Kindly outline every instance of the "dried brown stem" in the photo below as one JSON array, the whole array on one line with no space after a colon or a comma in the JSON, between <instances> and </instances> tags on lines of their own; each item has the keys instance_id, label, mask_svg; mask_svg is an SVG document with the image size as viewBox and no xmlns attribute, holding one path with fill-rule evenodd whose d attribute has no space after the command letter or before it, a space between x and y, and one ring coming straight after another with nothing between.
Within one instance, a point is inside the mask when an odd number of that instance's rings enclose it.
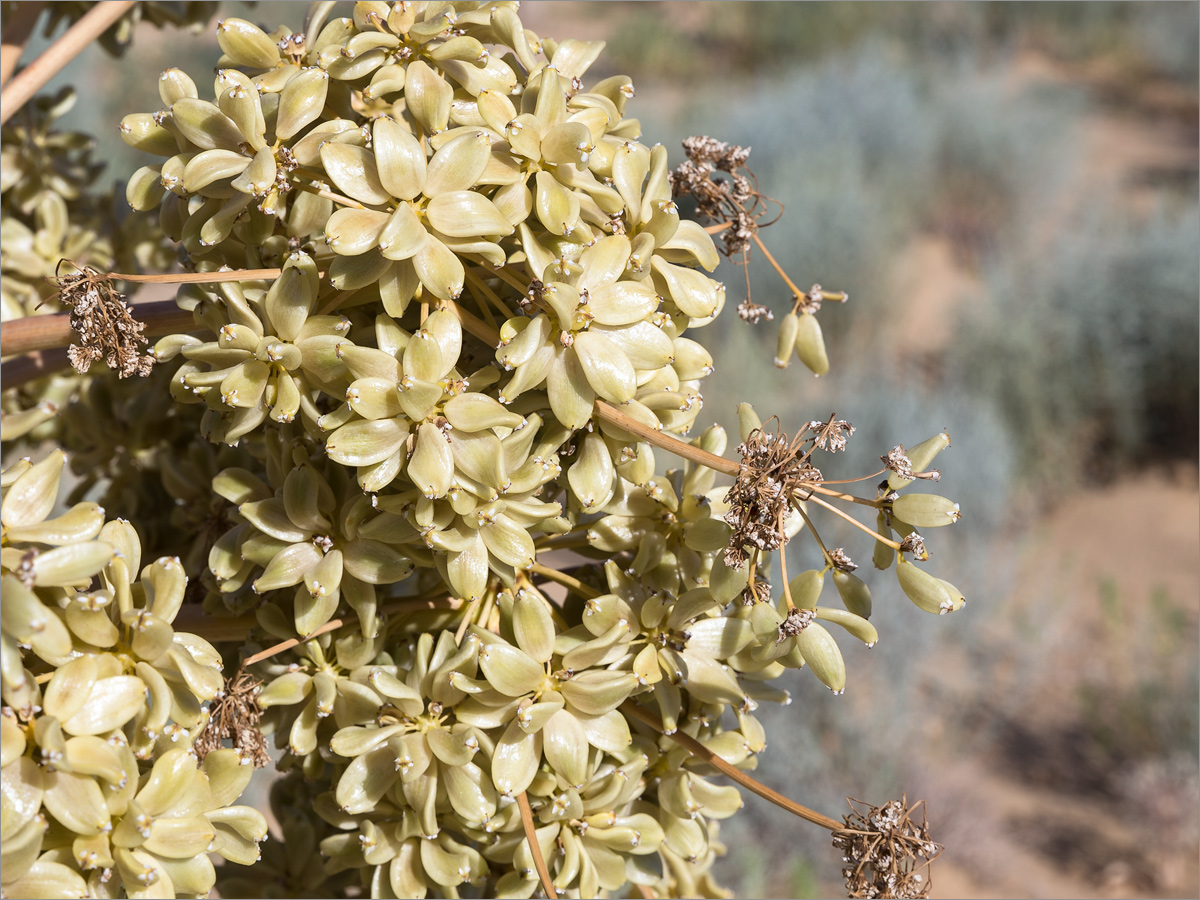
<instances>
[{"instance_id":1,"label":"dried brown stem","mask_svg":"<svg viewBox=\"0 0 1200 900\"><path fill-rule=\"evenodd\" d=\"M727 762L696 739L680 731L667 734L659 718L632 700L627 700L620 707L624 712L638 719L659 733L664 735L750 791L801 818L831 831L843 829L843 823L803 806L776 792Z\"/></svg>"},{"instance_id":2,"label":"dried brown stem","mask_svg":"<svg viewBox=\"0 0 1200 900\"><path fill-rule=\"evenodd\" d=\"M558 896L553 883L536 837L536 831L531 807L526 792L523 791L516 795L523 827L540 881L547 898L555 900Z\"/></svg>"},{"instance_id":3,"label":"dried brown stem","mask_svg":"<svg viewBox=\"0 0 1200 900\"><path fill-rule=\"evenodd\" d=\"M27 42L45 5L44 0L28 0L19 4L7 29L5 29L0 47L0 86L6 85L15 70Z\"/></svg>"},{"instance_id":4,"label":"dried brown stem","mask_svg":"<svg viewBox=\"0 0 1200 900\"><path fill-rule=\"evenodd\" d=\"M20 109L48 82L89 44L111 26L134 5L134 0L109 0L96 4L35 60L12 79L0 92L0 125L5 122Z\"/></svg>"}]
</instances>

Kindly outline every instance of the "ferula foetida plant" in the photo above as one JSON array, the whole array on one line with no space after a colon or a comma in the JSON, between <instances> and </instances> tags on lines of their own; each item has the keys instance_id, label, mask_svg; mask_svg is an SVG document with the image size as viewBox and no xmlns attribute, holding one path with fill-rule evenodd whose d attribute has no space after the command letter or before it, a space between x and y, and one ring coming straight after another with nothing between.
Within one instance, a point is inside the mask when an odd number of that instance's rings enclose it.
<instances>
[{"instance_id":1,"label":"ferula foetida plant","mask_svg":"<svg viewBox=\"0 0 1200 900\"><path fill-rule=\"evenodd\" d=\"M893 568L900 593L936 615L959 609L962 593L928 571L923 531L959 519L953 501L906 487L931 478L948 435L884 452L873 495L858 498L822 477L820 456L842 450L855 428L833 415L786 427L742 404L735 456L723 429L698 422L712 360L697 335L725 309L728 289L714 274L722 255L775 261L758 235L772 206L747 169L749 150L704 137L688 139L679 166L626 110L635 93L629 77L588 78L603 42L540 37L524 27L516 2L312 3L306 21L268 31L238 17L219 21L214 76L169 68L157 77L162 107L126 114L119 132L148 162L127 178L125 216L96 188L88 136L69 132L71 94L10 106L32 65L4 85L3 178L4 328L2 880L5 897L340 896L348 897L729 896L712 877L720 821L738 813L744 787L831 831L853 897L925 897L937 845L900 800L834 820L780 796L747 774L768 745L757 707L787 701L787 670L806 669L837 694L848 684L843 646L876 643L871 591L846 549L825 546L819 524L837 516L857 524L876 569ZM819 376L831 368L816 314L845 293L797 286L780 269L790 300L778 313L745 297L736 313L750 324L776 320L779 367L796 357ZM212 4L66 4L53 12L123 48L134 14L151 21L203 20ZM791 539L814 540L823 567L789 574L783 552ZM269 811L238 802L257 770L274 760ZM179 284L174 303L126 302L140 280ZM7 37L24 5L4 4Z\"/></svg>"}]
</instances>

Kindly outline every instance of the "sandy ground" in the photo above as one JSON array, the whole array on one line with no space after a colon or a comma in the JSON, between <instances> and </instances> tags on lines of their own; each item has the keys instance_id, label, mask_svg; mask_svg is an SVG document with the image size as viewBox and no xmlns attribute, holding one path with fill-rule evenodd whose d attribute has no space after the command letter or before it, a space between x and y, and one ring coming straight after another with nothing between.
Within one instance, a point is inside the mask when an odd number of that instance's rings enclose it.
<instances>
[{"instance_id":1,"label":"sandy ground","mask_svg":"<svg viewBox=\"0 0 1200 900\"><path fill-rule=\"evenodd\" d=\"M1196 597L1200 595L1200 496L1193 471L1173 477L1145 475L1065 501L1030 532L1002 629L1036 610L1028 607L1055 596L1070 605L1054 611L1049 630L1068 620L1075 639L1056 642L1051 682L1037 687L1039 701L1022 724L1029 730L983 756L936 761L929 785L931 803L948 812L952 848L935 869L935 897L1196 897L1200 889L1197 861L1195 784L1161 784L1164 795L1148 797L1121 788L1128 782L1123 771L1105 771L1105 761L1080 741L1072 716L1078 689L1100 663L1114 692L1135 674L1136 660L1126 659L1105 638L1104 596L1126 597L1125 614L1130 629L1138 617L1152 616L1151 596L1160 591L1186 613L1178 628L1183 647L1194 654L1197 635ZM1095 650L1109 650L1097 661ZM1114 529L1101 523L1123 523Z\"/></svg>"},{"instance_id":2,"label":"sandy ground","mask_svg":"<svg viewBox=\"0 0 1200 900\"><path fill-rule=\"evenodd\" d=\"M1031 620L1041 628L1030 651L1054 656L1038 660L1047 675L1021 709L1020 725L985 753L932 759L925 796L945 812L943 832L953 848L934 869L934 897L1200 897L1195 762L1173 770L1161 760L1120 767L1092 743L1079 720L1079 691L1099 683L1115 695L1137 689L1147 668L1162 661L1142 658L1132 635L1146 629L1164 601L1184 614L1169 627L1180 642L1175 652L1196 654L1200 561L1200 497L1194 462L1172 473L1142 474L1068 498L1026 531L1004 618L991 624L998 640L1018 641ZM1014 69L1015 84L1072 79L1086 83L1109 101L1084 124L1083 157L1044 227L1060 227L1083 191L1112 188L1134 214L1154 205L1156 178L1196 171L1195 94L1151 83L1132 98L1109 70L1068 71L1032 53ZM907 322L928 346L951 336L955 311L983 288L957 261L944 237L921 235L902 253L892 276L914 310ZM988 694L1020 689L1029 677L1016 669L1029 662L1018 653L993 668Z\"/></svg>"}]
</instances>

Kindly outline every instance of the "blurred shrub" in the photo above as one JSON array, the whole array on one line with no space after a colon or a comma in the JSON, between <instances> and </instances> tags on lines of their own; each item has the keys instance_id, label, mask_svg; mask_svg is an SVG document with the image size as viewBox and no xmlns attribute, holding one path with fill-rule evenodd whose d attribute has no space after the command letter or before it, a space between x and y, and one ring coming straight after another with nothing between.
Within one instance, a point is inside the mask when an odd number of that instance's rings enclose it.
<instances>
[{"instance_id":1,"label":"blurred shrub","mask_svg":"<svg viewBox=\"0 0 1200 900\"><path fill-rule=\"evenodd\" d=\"M1196 296L1200 267L1195 250L1200 237L1200 217L1194 204L1182 213L1161 212L1147 223L1105 221L1098 216L1025 255L1017 265L1012 259L999 260L986 271L988 302L965 319L955 345L952 371L968 393L998 405L1024 462L1024 474L1068 488L1082 457L1086 476L1111 477L1129 465L1196 456L1199 401L1197 335L1200 324Z\"/></svg>"}]
</instances>

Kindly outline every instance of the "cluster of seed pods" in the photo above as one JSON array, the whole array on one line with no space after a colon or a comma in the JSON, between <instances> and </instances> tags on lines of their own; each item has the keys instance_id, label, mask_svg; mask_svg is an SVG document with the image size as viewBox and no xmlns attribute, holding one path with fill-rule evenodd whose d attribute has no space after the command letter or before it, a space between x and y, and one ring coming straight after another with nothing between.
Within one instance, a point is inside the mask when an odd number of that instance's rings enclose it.
<instances>
[{"instance_id":1,"label":"cluster of seed pods","mask_svg":"<svg viewBox=\"0 0 1200 900\"><path fill-rule=\"evenodd\" d=\"M688 435L696 422L713 359L687 332L712 322L726 304L713 239L674 204L665 147L642 144L640 122L624 114L634 88L625 76L585 81L603 42L541 38L522 25L515 2L361 2L313 4L303 29L265 31L240 18L218 24L221 57L210 93L177 68L160 76L161 110L126 116L119 127L127 143L162 159L132 175L126 198L178 245L184 266L200 274L252 269L243 279L187 285L177 295L197 329L163 338L154 349L173 398L196 412L173 422L196 430L148 451L178 509L170 522L195 524L185 567L202 565L203 608L216 621L253 612L250 646L225 647L227 661L280 640L289 648L256 655L262 732L273 734L285 777L276 796L285 844L261 863L282 881L382 897L534 896L541 859L559 896L602 897L636 885L656 896L726 896L711 876L719 823L742 806L738 789L712 781L714 769L670 737L683 733L731 765L750 769L767 744L757 705L789 700L776 682L789 669L807 668L835 693L846 687L846 662L827 624L873 646L870 592L845 564L799 573L777 601L762 592L769 556L736 565L728 555L737 515L711 467L673 462L653 434ZM267 891L272 880L210 865L209 851L244 866L257 860L266 819L235 802L250 778L250 760L233 750L193 752L223 686L221 654L206 640L171 627L184 601L185 563L165 557L141 569L138 532L84 500L52 519L63 453L4 470L4 893L14 896L174 896ZM915 529L954 522L958 507L930 495L899 495L911 480L894 474L879 502L880 569L897 559L901 587L921 607L940 614L962 606L961 594L896 553L893 532L923 553ZM814 317L804 310L785 318L780 348L822 375L829 365ZM689 440L697 454L723 455L726 433L711 426ZM89 434L88 408L114 408L101 390L62 420ZM938 435L902 458L920 473L949 440ZM153 401L126 416L151 447ZM820 603L829 572L841 605ZM805 524L794 514L781 527L790 538ZM742 441L762 429L756 418L744 422Z\"/></svg>"}]
</instances>

